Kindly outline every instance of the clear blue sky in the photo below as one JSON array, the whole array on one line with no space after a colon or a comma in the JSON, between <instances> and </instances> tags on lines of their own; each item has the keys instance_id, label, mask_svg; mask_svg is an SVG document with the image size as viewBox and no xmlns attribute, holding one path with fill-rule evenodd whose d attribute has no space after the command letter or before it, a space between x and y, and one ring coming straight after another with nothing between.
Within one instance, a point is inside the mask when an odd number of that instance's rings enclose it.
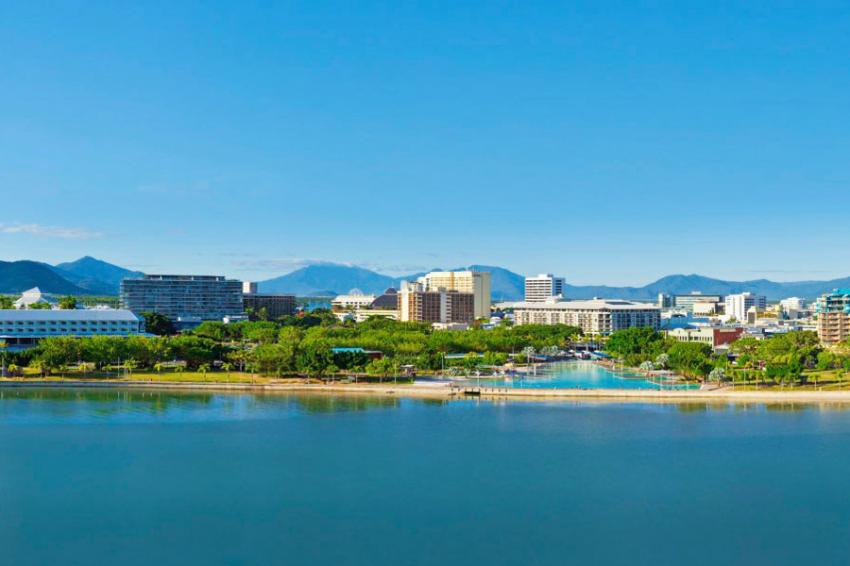
<instances>
[{"instance_id":1,"label":"clear blue sky","mask_svg":"<svg viewBox=\"0 0 850 566\"><path fill-rule=\"evenodd\" d=\"M843 2L455 2L435 3L297 2L19 2L0 4L0 258L65 261L87 254L147 271L212 272L254 280L276 276L311 261L345 262L393 273L477 263L501 265L523 273L556 272L574 283L643 284L668 273L697 273L728 278L817 279L850 275L850 10Z\"/></svg>"}]
</instances>

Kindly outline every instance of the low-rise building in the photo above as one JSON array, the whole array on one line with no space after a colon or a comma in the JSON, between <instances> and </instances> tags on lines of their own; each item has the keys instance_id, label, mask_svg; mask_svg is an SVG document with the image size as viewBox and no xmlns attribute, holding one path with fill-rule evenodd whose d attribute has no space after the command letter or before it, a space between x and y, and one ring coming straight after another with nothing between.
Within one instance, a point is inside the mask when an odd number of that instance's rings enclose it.
<instances>
[{"instance_id":1,"label":"low-rise building","mask_svg":"<svg viewBox=\"0 0 850 566\"><path fill-rule=\"evenodd\" d=\"M580 327L585 334L609 334L618 330L634 327L648 327L656 330L660 328L660 309L657 305L626 300L609 299L586 300L536 303L532 302L516 303L514 307L514 323L518 325L527 324L563 324Z\"/></svg>"},{"instance_id":2,"label":"low-rise building","mask_svg":"<svg viewBox=\"0 0 850 566\"><path fill-rule=\"evenodd\" d=\"M277 319L281 317L295 314L296 310L296 299L295 295L262 294L255 293L243 294L243 303L244 309L251 320L256 320L264 317L271 320Z\"/></svg>"},{"instance_id":3,"label":"low-rise building","mask_svg":"<svg viewBox=\"0 0 850 566\"><path fill-rule=\"evenodd\" d=\"M81 337L98 335L119 336L137 335L144 332L144 321L128 310L98 309L85 310L77 309L65 309L43 310L0 310L0 339L11 349L21 349L33 346L42 338L57 336L72 336Z\"/></svg>"},{"instance_id":4,"label":"low-rise building","mask_svg":"<svg viewBox=\"0 0 850 566\"><path fill-rule=\"evenodd\" d=\"M837 289L832 292L822 295L815 304L815 311L817 319L817 327L818 335L822 343L826 345L832 345L840 343L850 337L850 289Z\"/></svg>"},{"instance_id":5,"label":"low-rise building","mask_svg":"<svg viewBox=\"0 0 850 566\"><path fill-rule=\"evenodd\" d=\"M691 292L693 293L682 295L674 295L672 299L672 306L677 309L681 309L693 313L694 303L719 303L724 301L724 297L722 295L712 294L705 294L698 292Z\"/></svg>"},{"instance_id":6,"label":"low-rise building","mask_svg":"<svg viewBox=\"0 0 850 566\"><path fill-rule=\"evenodd\" d=\"M353 290L347 294L335 297L331 302L333 310L338 311L354 311L363 308L368 308L375 301L376 296L372 294L367 294L363 293L358 290Z\"/></svg>"},{"instance_id":7,"label":"low-rise building","mask_svg":"<svg viewBox=\"0 0 850 566\"><path fill-rule=\"evenodd\" d=\"M696 342L709 345L712 349L716 349L725 347L741 338L745 329L739 327L735 328L719 327L699 327L697 328L677 328L666 332L669 337L681 342Z\"/></svg>"}]
</instances>

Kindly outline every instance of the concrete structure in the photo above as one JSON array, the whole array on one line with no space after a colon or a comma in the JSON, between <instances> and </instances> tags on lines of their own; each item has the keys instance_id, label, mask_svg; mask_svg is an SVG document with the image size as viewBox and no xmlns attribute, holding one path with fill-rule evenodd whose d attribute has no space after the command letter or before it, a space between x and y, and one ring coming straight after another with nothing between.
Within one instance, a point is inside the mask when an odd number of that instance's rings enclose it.
<instances>
[{"instance_id":1,"label":"concrete structure","mask_svg":"<svg viewBox=\"0 0 850 566\"><path fill-rule=\"evenodd\" d=\"M0 310L0 339L11 349L21 349L33 346L42 338L54 336L92 336L96 335L125 336L139 334L144 331L143 320L127 310L99 309L86 310L78 309L62 310L58 309L50 310L25 310Z\"/></svg>"},{"instance_id":2,"label":"concrete structure","mask_svg":"<svg viewBox=\"0 0 850 566\"><path fill-rule=\"evenodd\" d=\"M296 299L295 295L284 295L262 294L251 293L243 295L243 308L251 320L257 320L263 318L262 314L265 313L267 319L274 320L281 317L295 314L296 310Z\"/></svg>"},{"instance_id":3,"label":"concrete structure","mask_svg":"<svg viewBox=\"0 0 850 566\"><path fill-rule=\"evenodd\" d=\"M686 295L674 295L672 299L672 307L679 309L683 309L689 312L693 312L693 305L698 302L704 302L719 303L724 302L724 297L721 295L709 295L698 292L693 292Z\"/></svg>"},{"instance_id":4,"label":"concrete structure","mask_svg":"<svg viewBox=\"0 0 850 566\"><path fill-rule=\"evenodd\" d=\"M606 299L538 303L534 302L525 302L517 303L514 308L514 324L565 324L579 327L587 334L609 334L615 331L633 327L648 327L656 329L660 328L660 309L657 305L626 300Z\"/></svg>"},{"instance_id":5,"label":"concrete structure","mask_svg":"<svg viewBox=\"0 0 850 566\"><path fill-rule=\"evenodd\" d=\"M14 307L17 309L26 309L37 303L44 303L53 304L53 302L48 300L37 286L22 293L21 297L14 302Z\"/></svg>"},{"instance_id":6,"label":"concrete structure","mask_svg":"<svg viewBox=\"0 0 850 566\"><path fill-rule=\"evenodd\" d=\"M797 297L790 297L780 301L779 306L781 314L786 318L791 319L796 319L808 314L808 305L805 299Z\"/></svg>"},{"instance_id":7,"label":"concrete structure","mask_svg":"<svg viewBox=\"0 0 850 566\"><path fill-rule=\"evenodd\" d=\"M667 336L681 342L697 342L709 345L712 349L716 349L726 347L733 342L739 339L743 333L743 328L705 327L697 328L679 328L668 331Z\"/></svg>"},{"instance_id":8,"label":"concrete structure","mask_svg":"<svg viewBox=\"0 0 850 566\"><path fill-rule=\"evenodd\" d=\"M837 289L832 292L822 295L815 304L815 311L817 319L817 327L818 335L822 343L829 346L837 344L850 337L850 289Z\"/></svg>"},{"instance_id":9,"label":"concrete structure","mask_svg":"<svg viewBox=\"0 0 850 566\"><path fill-rule=\"evenodd\" d=\"M180 327L192 327L206 320L221 321L226 317L232 320L244 318L242 281L226 279L222 276L190 275L145 275L140 278L122 280L120 287L120 298L121 306L137 314L148 312L157 312L167 317Z\"/></svg>"},{"instance_id":10,"label":"concrete structure","mask_svg":"<svg viewBox=\"0 0 850 566\"><path fill-rule=\"evenodd\" d=\"M555 277L551 274L540 274L540 275L525 278L524 293L525 302L540 302L550 300L554 297L562 297L565 280L559 277Z\"/></svg>"},{"instance_id":11,"label":"concrete structure","mask_svg":"<svg viewBox=\"0 0 850 566\"><path fill-rule=\"evenodd\" d=\"M659 293L657 301L659 308L664 309L673 307L674 305L673 297L664 293Z\"/></svg>"},{"instance_id":12,"label":"concrete structure","mask_svg":"<svg viewBox=\"0 0 850 566\"><path fill-rule=\"evenodd\" d=\"M742 322L747 321L747 314L752 307L758 311L766 309L766 297L746 292L744 293L728 295L725 300L725 312L726 316Z\"/></svg>"},{"instance_id":13,"label":"concrete structure","mask_svg":"<svg viewBox=\"0 0 850 566\"><path fill-rule=\"evenodd\" d=\"M694 316L710 316L719 314L723 311L725 306L724 303L708 302L699 301L692 304L692 312Z\"/></svg>"},{"instance_id":14,"label":"concrete structure","mask_svg":"<svg viewBox=\"0 0 850 566\"><path fill-rule=\"evenodd\" d=\"M461 292L441 287L437 290L426 290L423 284L419 283L402 282L401 289L398 294L399 300L399 320L404 321L439 323L463 323L470 324L474 321L475 295L469 292Z\"/></svg>"},{"instance_id":15,"label":"concrete structure","mask_svg":"<svg viewBox=\"0 0 850 566\"><path fill-rule=\"evenodd\" d=\"M491 274L487 272L479 272L467 270L452 272L432 272L421 277L417 280L423 287L423 291L436 291L442 289L464 293L472 293L474 297L474 318L489 318L491 307Z\"/></svg>"},{"instance_id":16,"label":"concrete structure","mask_svg":"<svg viewBox=\"0 0 850 566\"><path fill-rule=\"evenodd\" d=\"M365 294L356 290L352 290L349 294L341 295L334 298L331 303L333 310L340 311L354 311L363 308L368 308L375 300L377 296L370 294Z\"/></svg>"},{"instance_id":17,"label":"concrete structure","mask_svg":"<svg viewBox=\"0 0 850 566\"><path fill-rule=\"evenodd\" d=\"M246 281L242 283L243 294L258 294L258 284L255 282Z\"/></svg>"}]
</instances>

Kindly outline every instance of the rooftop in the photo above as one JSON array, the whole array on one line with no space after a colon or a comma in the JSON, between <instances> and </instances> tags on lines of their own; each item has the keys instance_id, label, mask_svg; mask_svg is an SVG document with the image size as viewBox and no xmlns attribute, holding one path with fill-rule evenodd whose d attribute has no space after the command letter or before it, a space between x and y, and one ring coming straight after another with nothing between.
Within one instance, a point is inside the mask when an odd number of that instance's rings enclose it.
<instances>
[{"instance_id":1,"label":"rooftop","mask_svg":"<svg viewBox=\"0 0 850 566\"><path fill-rule=\"evenodd\" d=\"M0 310L0 322L11 321L15 322L20 321L58 321L65 320L88 321L119 321L138 322L139 318L128 310L117 309L113 310L107 309L61 309L49 310Z\"/></svg>"},{"instance_id":2,"label":"rooftop","mask_svg":"<svg viewBox=\"0 0 850 566\"><path fill-rule=\"evenodd\" d=\"M593 299L591 300L579 300L555 302L517 302L512 306L516 309L547 309L570 310L644 310L649 309L656 310L660 310L658 306L654 304L618 299Z\"/></svg>"}]
</instances>

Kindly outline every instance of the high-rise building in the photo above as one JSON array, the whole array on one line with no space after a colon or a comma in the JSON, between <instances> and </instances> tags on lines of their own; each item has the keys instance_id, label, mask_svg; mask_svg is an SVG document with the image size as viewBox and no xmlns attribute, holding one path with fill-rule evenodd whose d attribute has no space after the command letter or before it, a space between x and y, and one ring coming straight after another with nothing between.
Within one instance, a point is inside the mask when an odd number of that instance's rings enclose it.
<instances>
[{"instance_id":1,"label":"high-rise building","mask_svg":"<svg viewBox=\"0 0 850 566\"><path fill-rule=\"evenodd\" d=\"M418 283L423 284L423 291L435 291L442 289L464 293L472 293L474 297L474 318L489 318L491 307L491 274L487 272L467 271L443 272L431 272L419 278Z\"/></svg>"},{"instance_id":2,"label":"high-rise building","mask_svg":"<svg viewBox=\"0 0 850 566\"><path fill-rule=\"evenodd\" d=\"M754 295L748 291L744 293L728 295L725 300L725 314L732 317L738 321L746 321L748 311L753 307L757 310L764 310L766 307L766 296Z\"/></svg>"},{"instance_id":3,"label":"high-rise building","mask_svg":"<svg viewBox=\"0 0 850 566\"><path fill-rule=\"evenodd\" d=\"M822 295L815 304L815 311L817 318L817 330L821 342L826 345L832 345L840 343L850 337L850 289L837 289L829 293Z\"/></svg>"},{"instance_id":4,"label":"high-rise building","mask_svg":"<svg viewBox=\"0 0 850 566\"><path fill-rule=\"evenodd\" d=\"M439 323L456 323L471 324L476 317L474 315L475 297L473 293L450 290L442 287L437 290L426 290L422 283L402 282L401 289L398 293L398 300L399 320L404 321Z\"/></svg>"},{"instance_id":5,"label":"high-rise building","mask_svg":"<svg viewBox=\"0 0 850 566\"><path fill-rule=\"evenodd\" d=\"M127 309L135 313L154 312L164 315L181 327L190 327L206 320L234 319L244 316L242 281L226 279L222 276L192 275L144 275L142 278L123 279L120 286L120 300L122 308Z\"/></svg>"},{"instance_id":6,"label":"high-rise building","mask_svg":"<svg viewBox=\"0 0 850 566\"><path fill-rule=\"evenodd\" d=\"M537 302L550 301L556 297L562 297L565 280L559 277L555 277L551 274L540 274L540 275L525 278L525 291L524 293L526 302Z\"/></svg>"},{"instance_id":7,"label":"high-rise building","mask_svg":"<svg viewBox=\"0 0 850 566\"><path fill-rule=\"evenodd\" d=\"M546 325L563 324L580 327L585 334L609 334L615 331L633 327L645 327L660 329L660 308L656 305L625 300L609 299L585 300L553 302L521 302L514 305L514 321L516 325L531 324L542 324Z\"/></svg>"}]
</instances>

